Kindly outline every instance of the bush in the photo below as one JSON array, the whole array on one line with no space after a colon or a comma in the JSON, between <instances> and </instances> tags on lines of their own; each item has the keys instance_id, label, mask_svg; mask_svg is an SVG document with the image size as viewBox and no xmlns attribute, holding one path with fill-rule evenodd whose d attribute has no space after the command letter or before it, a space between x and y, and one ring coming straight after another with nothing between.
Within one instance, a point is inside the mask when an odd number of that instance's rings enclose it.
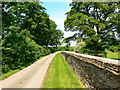
<instances>
[{"instance_id":1,"label":"bush","mask_svg":"<svg viewBox=\"0 0 120 90\"><path fill-rule=\"evenodd\" d=\"M118 46L113 46L113 45L109 47L109 50L113 52L118 52Z\"/></svg>"},{"instance_id":2,"label":"bush","mask_svg":"<svg viewBox=\"0 0 120 90\"><path fill-rule=\"evenodd\" d=\"M20 68L25 67L36 61L36 60L42 56L46 55L50 53L50 50L38 45L39 44L36 44L34 40L30 39L32 38L32 36L29 31L25 30L23 30L18 34L16 34L16 29L15 31L13 27L12 29L13 29L6 38L2 40L3 50L2 49L3 53L3 57L2 64L3 65L2 69L3 73L5 73L11 70L18 69L22 69Z\"/></svg>"}]
</instances>

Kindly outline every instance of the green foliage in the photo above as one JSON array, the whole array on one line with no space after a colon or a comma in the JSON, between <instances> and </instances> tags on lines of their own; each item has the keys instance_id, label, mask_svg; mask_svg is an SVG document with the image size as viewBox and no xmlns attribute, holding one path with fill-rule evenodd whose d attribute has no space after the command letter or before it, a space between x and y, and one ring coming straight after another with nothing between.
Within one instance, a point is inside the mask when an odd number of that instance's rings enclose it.
<instances>
[{"instance_id":1,"label":"green foliage","mask_svg":"<svg viewBox=\"0 0 120 90\"><path fill-rule=\"evenodd\" d=\"M4 73L0 76L0 80L2 80L10 76L19 71L21 70L19 69L15 69L17 70L12 70L6 73Z\"/></svg>"},{"instance_id":2,"label":"green foliage","mask_svg":"<svg viewBox=\"0 0 120 90\"><path fill-rule=\"evenodd\" d=\"M87 48L86 49L87 45L88 44L83 43L79 43L75 48L75 52L85 54L93 54L94 52L94 51Z\"/></svg>"},{"instance_id":3,"label":"green foliage","mask_svg":"<svg viewBox=\"0 0 120 90\"><path fill-rule=\"evenodd\" d=\"M120 6L120 2L74 2L74 1L69 5L71 6L71 10L70 11L65 14L67 14L67 18L64 22L65 30L68 31L77 31L76 36L75 34L71 40L74 38L74 39L78 39L80 38L87 44L85 48L88 49L93 50L96 56L97 55L99 51L104 51L106 47L107 48L110 48L108 47L112 45L116 45L118 44L115 36L116 33L119 37L119 27L120 21L119 23L120 17L120 12L119 14Z\"/></svg>"},{"instance_id":4,"label":"green foliage","mask_svg":"<svg viewBox=\"0 0 120 90\"><path fill-rule=\"evenodd\" d=\"M120 60L120 52L112 52L108 50L107 53L107 58L113 59Z\"/></svg>"},{"instance_id":5,"label":"green foliage","mask_svg":"<svg viewBox=\"0 0 120 90\"><path fill-rule=\"evenodd\" d=\"M118 52L118 46L113 46L113 45L109 47L109 50L113 52Z\"/></svg>"},{"instance_id":6,"label":"green foliage","mask_svg":"<svg viewBox=\"0 0 120 90\"><path fill-rule=\"evenodd\" d=\"M2 15L3 21L2 26L2 53L3 60L2 58L2 69L3 73L5 73L11 70L22 69L20 68L26 67L34 62L41 57L47 55L51 53L51 50L46 46L56 46L61 44L60 39L63 38L63 34L60 30L56 29L57 27L55 23L51 20L50 20L48 15L45 11L45 8L41 6L41 3L35 2L3 2L2 5Z\"/></svg>"},{"instance_id":7,"label":"green foliage","mask_svg":"<svg viewBox=\"0 0 120 90\"><path fill-rule=\"evenodd\" d=\"M47 48L49 49L51 53L53 53L57 51L74 51L74 47L61 46L57 46L59 47L51 47Z\"/></svg>"},{"instance_id":8,"label":"green foliage","mask_svg":"<svg viewBox=\"0 0 120 90\"><path fill-rule=\"evenodd\" d=\"M9 36L2 40L4 41L2 42L3 48L3 59L2 61L3 65L2 69L4 74L5 71L6 72L7 72L12 69L12 70L16 69L20 69L21 67L30 65L32 63L40 57L50 53L50 51L49 50L42 47L38 45L34 42L35 41L31 39L32 35L30 35L30 32L26 30L21 30L21 32L17 34L16 35L17 31L19 32L18 28L17 30L16 27L12 26L8 29L10 30L9 35Z\"/></svg>"},{"instance_id":9,"label":"green foliage","mask_svg":"<svg viewBox=\"0 0 120 90\"><path fill-rule=\"evenodd\" d=\"M63 36L63 32L62 34L61 30L58 30L56 24L51 20L50 20L48 15L45 11L45 9L46 8L42 7L41 3L33 2L11 2L9 3L3 3L3 4L8 6L3 8L7 10L8 11L3 10L3 14L5 14L5 16L3 16L3 19L5 19L3 22L3 27L4 25L6 29L6 26L11 25L11 24L16 26L20 28L20 30L25 30L25 29L31 32L29 33L35 37L33 38L36 43L42 46L55 46L60 45L60 40ZM9 19L10 18L12 19ZM6 20L7 19L9 20Z\"/></svg>"}]
</instances>

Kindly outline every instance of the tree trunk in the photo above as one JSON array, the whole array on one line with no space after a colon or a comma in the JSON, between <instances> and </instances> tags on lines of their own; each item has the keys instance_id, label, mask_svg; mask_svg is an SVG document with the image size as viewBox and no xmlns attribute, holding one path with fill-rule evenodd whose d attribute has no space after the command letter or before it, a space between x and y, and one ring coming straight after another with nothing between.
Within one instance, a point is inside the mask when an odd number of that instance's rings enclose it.
<instances>
[{"instance_id":1,"label":"tree trunk","mask_svg":"<svg viewBox=\"0 0 120 90\"><path fill-rule=\"evenodd\" d=\"M95 48L94 49L95 52L94 55L97 56L98 56L98 43L96 41L94 44Z\"/></svg>"},{"instance_id":2,"label":"tree trunk","mask_svg":"<svg viewBox=\"0 0 120 90\"><path fill-rule=\"evenodd\" d=\"M98 52L97 48L95 48L95 51L94 55L97 56L98 56Z\"/></svg>"}]
</instances>

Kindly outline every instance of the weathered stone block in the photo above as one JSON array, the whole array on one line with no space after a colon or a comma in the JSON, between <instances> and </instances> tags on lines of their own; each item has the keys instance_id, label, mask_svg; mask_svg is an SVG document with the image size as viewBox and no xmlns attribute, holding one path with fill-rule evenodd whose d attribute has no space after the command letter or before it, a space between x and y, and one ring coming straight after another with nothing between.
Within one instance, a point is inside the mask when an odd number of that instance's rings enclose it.
<instances>
[{"instance_id":1,"label":"weathered stone block","mask_svg":"<svg viewBox=\"0 0 120 90\"><path fill-rule=\"evenodd\" d=\"M76 74L85 85L89 88L89 87L100 88L120 88L120 73L119 71L120 61L116 60L112 61L114 60L103 58L97 57L86 55L80 54L69 52L62 52L62 56L63 55L65 59Z\"/></svg>"}]
</instances>

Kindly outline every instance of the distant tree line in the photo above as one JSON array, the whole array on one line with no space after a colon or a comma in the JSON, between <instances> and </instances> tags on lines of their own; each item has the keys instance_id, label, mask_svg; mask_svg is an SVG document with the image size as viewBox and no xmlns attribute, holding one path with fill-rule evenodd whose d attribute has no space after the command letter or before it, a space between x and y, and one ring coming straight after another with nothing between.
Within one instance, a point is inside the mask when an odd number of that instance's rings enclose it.
<instances>
[{"instance_id":1,"label":"distant tree line","mask_svg":"<svg viewBox=\"0 0 120 90\"><path fill-rule=\"evenodd\" d=\"M45 11L46 9L40 4L42 3L34 2L3 2L2 5L2 59L2 69L3 73L5 73L11 70L18 69L20 69L29 65L38 59L42 56L50 54L52 52L58 51L56 50L51 49L52 47L56 47L61 44L60 39L63 38L63 32L62 34L61 30L57 29L57 26L54 21L50 20L49 16Z\"/></svg>"}]
</instances>

